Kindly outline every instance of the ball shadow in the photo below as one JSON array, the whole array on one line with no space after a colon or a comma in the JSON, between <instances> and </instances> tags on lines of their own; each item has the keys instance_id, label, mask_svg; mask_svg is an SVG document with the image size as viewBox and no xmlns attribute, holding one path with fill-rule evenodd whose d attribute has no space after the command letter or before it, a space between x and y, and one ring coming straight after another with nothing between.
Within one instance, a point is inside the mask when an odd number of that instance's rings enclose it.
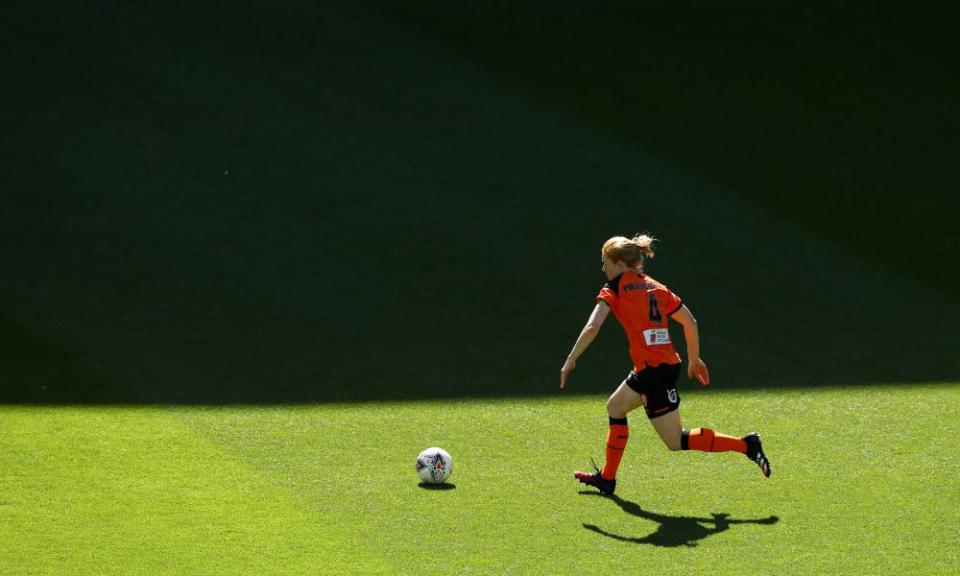
<instances>
[{"instance_id":1,"label":"ball shadow","mask_svg":"<svg viewBox=\"0 0 960 576\"><path fill-rule=\"evenodd\" d=\"M452 490L456 489L456 485L451 483L433 484L422 482L418 484L421 489L435 491L445 491Z\"/></svg>"}]
</instances>

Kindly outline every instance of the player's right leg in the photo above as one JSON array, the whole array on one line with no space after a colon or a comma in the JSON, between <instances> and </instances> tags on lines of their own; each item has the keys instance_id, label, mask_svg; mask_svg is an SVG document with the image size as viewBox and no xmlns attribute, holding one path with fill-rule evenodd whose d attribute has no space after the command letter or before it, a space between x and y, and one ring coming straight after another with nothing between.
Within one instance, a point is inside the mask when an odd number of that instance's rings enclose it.
<instances>
[{"instance_id":1,"label":"player's right leg","mask_svg":"<svg viewBox=\"0 0 960 576\"><path fill-rule=\"evenodd\" d=\"M683 431L679 408L672 411L650 419L651 424L667 448L672 451L681 450L681 443Z\"/></svg>"},{"instance_id":2,"label":"player's right leg","mask_svg":"<svg viewBox=\"0 0 960 576\"><path fill-rule=\"evenodd\" d=\"M676 371L677 366L663 365L643 371L651 376L649 384L644 389L648 399L645 407L648 418L663 442L671 451L682 450L693 450L705 452L741 452L758 465L765 476L769 477L771 472L770 464L763 452L759 434L753 433L741 438L727 435L708 428L696 428L688 431L682 427L679 411L680 399L675 387Z\"/></svg>"},{"instance_id":3,"label":"player's right leg","mask_svg":"<svg viewBox=\"0 0 960 576\"><path fill-rule=\"evenodd\" d=\"M770 464L763 451L759 434L754 432L742 437L747 446L746 454L748 458L755 462L760 468L765 477L771 476L771 469Z\"/></svg>"},{"instance_id":4,"label":"player's right leg","mask_svg":"<svg viewBox=\"0 0 960 576\"><path fill-rule=\"evenodd\" d=\"M759 466L764 476L769 477L771 473L771 467L763 451L760 436L755 432L739 438L720 433L708 428L697 428L690 430L682 429L680 450L695 450L705 452L739 452L745 455Z\"/></svg>"}]
</instances>

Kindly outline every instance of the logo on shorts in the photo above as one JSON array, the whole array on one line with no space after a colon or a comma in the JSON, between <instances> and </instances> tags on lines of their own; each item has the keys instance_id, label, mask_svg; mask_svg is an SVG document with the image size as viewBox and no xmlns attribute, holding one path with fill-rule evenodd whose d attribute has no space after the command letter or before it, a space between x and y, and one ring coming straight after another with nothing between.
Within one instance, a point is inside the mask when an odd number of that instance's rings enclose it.
<instances>
[{"instance_id":1,"label":"logo on shorts","mask_svg":"<svg viewBox=\"0 0 960 576\"><path fill-rule=\"evenodd\" d=\"M642 403L644 407L646 407L648 403L648 400L646 394L641 394Z\"/></svg>"},{"instance_id":2,"label":"logo on shorts","mask_svg":"<svg viewBox=\"0 0 960 576\"><path fill-rule=\"evenodd\" d=\"M678 402L678 398L676 388L667 390L667 396L670 403L676 403Z\"/></svg>"}]
</instances>

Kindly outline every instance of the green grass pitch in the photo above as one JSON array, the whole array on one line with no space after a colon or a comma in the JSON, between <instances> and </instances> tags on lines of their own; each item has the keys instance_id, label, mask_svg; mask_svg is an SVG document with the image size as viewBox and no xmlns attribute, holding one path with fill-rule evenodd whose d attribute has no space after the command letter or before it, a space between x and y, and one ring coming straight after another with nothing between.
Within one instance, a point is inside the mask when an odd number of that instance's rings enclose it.
<instances>
[{"instance_id":1,"label":"green grass pitch","mask_svg":"<svg viewBox=\"0 0 960 576\"><path fill-rule=\"evenodd\" d=\"M601 453L605 423L602 396L525 399L283 407L186 408L0 408L0 573L5 576L71 574L422 574L425 569L452 574L530 574L635 573L654 566L661 574L947 574L958 566L960 463L949 442L960 433L954 411L960 396L955 385L906 385L836 389L751 392L688 391L682 407L686 423L736 433L760 430L775 470L770 480L740 454L667 453L640 414L633 414L631 441L622 469L616 500L597 496L573 481L571 471ZM412 464L419 450L430 445L446 447L456 460L449 490L420 487ZM907 416L906 406L925 406Z\"/></svg>"},{"instance_id":2,"label":"green grass pitch","mask_svg":"<svg viewBox=\"0 0 960 576\"><path fill-rule=\"evenodd\" d=\"M944 3L734 3L343 1L152 3L35 0L0 4L0 60L5 89L0 174L0 576L358 574L397 575L952 575L960 573L960 424L960 321L956 154L960 149L958 8ZM711 389L682 386L684 423L734 434L761 431L775 474L768 480L741 455L666 452L641 414L636 413L616 499L599 497L573 481L572 471L604 456L605 397L626 369L625 342L617 327L606 328L561 396L556 375L602 284L598 249L608 236L644 231L662 240L649 272L681 295L700 320L703 353L716 382ZM449 490L419 487L413 459L431 444L449 449L456 463Z\"/></svg>"}]
</instances>

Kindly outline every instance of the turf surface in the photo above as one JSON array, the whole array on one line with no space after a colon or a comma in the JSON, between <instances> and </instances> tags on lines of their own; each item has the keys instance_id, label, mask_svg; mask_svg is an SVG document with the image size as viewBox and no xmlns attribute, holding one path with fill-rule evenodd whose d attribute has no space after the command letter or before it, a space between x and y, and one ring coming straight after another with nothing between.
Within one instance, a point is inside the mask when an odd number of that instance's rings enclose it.
<instances>
[{"instance_id":1,"label":"turf surface","mask_svg":"<svg viewBox=\"0 0 960 576\"><path fill-rule=\"evenodd\" d=\"M659 573L954 573L957 565L956 405L960 375L960 300L957 296L956 160L958 121L956 8L934 2L694 6L560 3L477 3L291 2L269 6L245 1L150 5L103 0L80 4L48 0L0 6L0 73L5 87L0 194L0 574L422 573L427 565L458 574L633 572L651 567ZM607 236L647 230L663 240L650 272L678 292L698 316L717 391L686 394L686 422L740 434L757 427L767 440L776 475L768 482L742 457L666 454L641 423L633 438L618 501L580 494L569 473L600 452L604 426L602 399L626 369L623 336L608 328L580 364L570 395L556 399L556 374L601 285L597 250ZM447 447L457 460L452 491L417 488L411 458L430 443Z\"/></svg>"},{"instance_id":2,"label":"turf surface","mask_svg":"<svg viewBox=\"0 0 960 576\"><path fill-rule=\"evenodd\" d=\"M685 391L684 421L733 433L760 429L775 472L765 480L755 465L736 454L668 453L642 418L636 417L615 500L597 496L573 481L571 472L601 450L605 423L602 397L275 407L193 408L0 408L0 469L0 574L91 574L421 574L426 568L457 574L528 574L629 573L654 564L664 574L946 574L956 569L960 487L956 452L945 448L957 434L957 386L906 385L838 390L753 392ZM448 490L421 488L412 465L418 451L429 444L447 447L456 461ZM926 409L906 415L904 407L919 404Z\"/></svg>"}]
</instances>

